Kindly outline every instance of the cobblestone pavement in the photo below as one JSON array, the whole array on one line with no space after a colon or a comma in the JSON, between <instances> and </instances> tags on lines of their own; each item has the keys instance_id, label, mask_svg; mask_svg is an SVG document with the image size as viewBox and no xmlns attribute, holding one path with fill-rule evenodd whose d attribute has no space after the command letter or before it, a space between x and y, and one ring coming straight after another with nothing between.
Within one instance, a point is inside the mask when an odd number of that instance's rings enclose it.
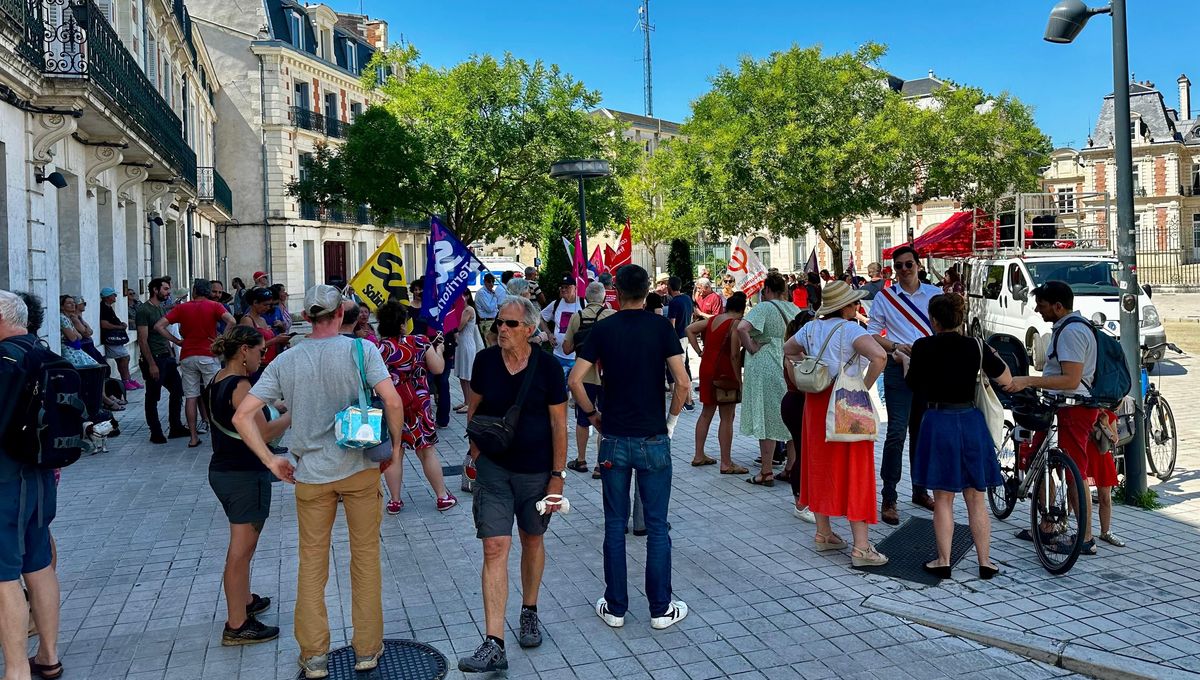
<instances>
[{"instance_id":1,"label":"cobblestone pavement","mask_svg":"<svg viewBox=\"0 0 1200 680\"><path fill-rule=\"evenodd\" d=\"M793 518L786 483L769 490L717 472L716 467L691 468L694 413L682 416L672 453L676 464L671 511L675 589L693 613L667 632L651 631L641 583L644 544L630 536L631 609L624 629L608 629L591 610L603 591L600 483L573 472L567 483L571 514L554 518L547 536L548 561L539 606L546 642L534 651L509 645L510 678L573 678L934 678L948 676L1035 678L1069 675L1069 671L939 630L980 621L1065 648L1067 642L1123 655L1151 678L1200 669L1200 588L1195 579L1200 490L1197 425L1182 406L1200 399L1192 358L1168 365L1162 389L1175 402L1183 437L1177 478L1155 487L1169 505L1158 513L1117 507L1114 527L1131 544L1123 550L1103 546L1100 557L1083 557L1068 577L1050 578L1038 567L1031 546L1010 537L1029 521L1025 505L994 527L993 555L1005 572L990 583L976 580L973 551L960 563L953 580L932 588L850 570L848 554L820 555L812 548L813 527ZM107 453L83 460L64 471L54 532L58 542L62 588L62 657L68 679L295 678L297 649L293 636L297 538L291 486L275 486L273 510L253 565L253 590L276 600L263 620L283 627L277 642L225 649L218 644L225 611L220 579L229 529L205 478L209 453L176 440L161 446L149 445L137 392ZM483 621L479 576L482 550L472 528L469 497L449 512L439 514L414 456L405 458L404 512L383 520L385 635L427 641L447 655L451 666L479 642ZM338 518L327 599L335 648L350 637L348 556L344 522ZM455 416L439 447L446 465L460 464L465 450L463 416ZM510 564L509 641L517 619L519 578L516 554ZM733 456L747 467L757 455L757 442L738 435ZM872 541L881 541L891 529L882 523L872 529ZM929 515L902 503L902 515Z\"/></svg>"}]
</instances>

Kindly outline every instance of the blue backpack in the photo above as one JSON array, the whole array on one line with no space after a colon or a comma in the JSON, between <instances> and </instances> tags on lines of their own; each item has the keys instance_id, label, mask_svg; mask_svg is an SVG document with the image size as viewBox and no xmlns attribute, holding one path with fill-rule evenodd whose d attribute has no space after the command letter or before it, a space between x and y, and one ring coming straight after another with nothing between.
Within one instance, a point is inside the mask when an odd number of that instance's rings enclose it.
<instances>
[{"instance_id":1,"label":"blue backpack","mask_svg":"<svg viewBox=\"0 0 1200 680\"><path fill-rule=\"evenodd\" d=\"M1119 341L1101 330L1094 323L1080 317L1071 317L1051 335L1051 352L1047 355L1048 359L1057 357L1057 341L1062 330L1072 323L1082 323L1087 325L1092 331L1097 343L1097 354L1095 372L1091 384L1084 379L1083 384L1091 394L1090 403L1101 408L1113 409L1131 392L1132 381L1125 355Z\"/></svg>"}]
</instances>

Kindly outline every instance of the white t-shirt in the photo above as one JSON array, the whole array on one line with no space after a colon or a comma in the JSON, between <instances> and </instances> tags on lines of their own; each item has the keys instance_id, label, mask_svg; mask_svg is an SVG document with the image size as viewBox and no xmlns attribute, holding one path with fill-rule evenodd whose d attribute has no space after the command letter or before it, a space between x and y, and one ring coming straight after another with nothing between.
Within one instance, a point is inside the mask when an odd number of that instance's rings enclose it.
<instances>
[{"instance_id":1,"label":"white t-shirt","mask_svg":"<svg viewBox=\"0 0 1200 680\"><path fill-rule=\"evenodd\" d=\"M566 354L561 350L572 316L581 310L582 306L577 298L576 302L568 303L560 299L546 306L542 311L541 318L551 326L555 335L556 343L554 350L554 355L559 358L572 361L576 358L574 353Z\"/></svg>"},{"instance_id":2,"label":"white t-shirt","mask_svg":"<svg viewBox=\"0 0 1200 680\"><path fill-rule=\"evenodd\" d=\"M818 353L828 337L834 334L821 356L828 368L831 377L836 378L840 373L843 366L858 354L852 345L858 338L871 335L856 322L837 319L825 319L808 322L794 337L804 349L806 355L814 356ZM859 356L855 361L859 375L864 375L867 365L867 360Z\"/></svg>"}]
</instances>

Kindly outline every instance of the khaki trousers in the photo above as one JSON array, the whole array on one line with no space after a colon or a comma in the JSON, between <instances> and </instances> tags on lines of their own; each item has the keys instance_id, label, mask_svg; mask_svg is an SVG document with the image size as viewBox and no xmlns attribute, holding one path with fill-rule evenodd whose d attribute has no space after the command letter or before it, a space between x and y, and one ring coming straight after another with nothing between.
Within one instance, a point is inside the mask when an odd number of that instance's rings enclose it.
<instances>
[{"instance_id":1,"label":"khaki trousers","mask_svg":"<svg viewBox=\"0 0 1200 680\"><path fill-rule=\"evenodd\" d=\"M333 483L318 484L297 483L295 491L299 539L299 558L297 596L294 618L295 634L302 658L326 654L331 646L325 594L328 577L331 534L336 515L339 495L342 499L349 535L353 635L352 644L358 656L369 656L382 648L383 632L380 539L382 515L382 496L378 469L369 469Z\"/></svg>"}]
</instances>

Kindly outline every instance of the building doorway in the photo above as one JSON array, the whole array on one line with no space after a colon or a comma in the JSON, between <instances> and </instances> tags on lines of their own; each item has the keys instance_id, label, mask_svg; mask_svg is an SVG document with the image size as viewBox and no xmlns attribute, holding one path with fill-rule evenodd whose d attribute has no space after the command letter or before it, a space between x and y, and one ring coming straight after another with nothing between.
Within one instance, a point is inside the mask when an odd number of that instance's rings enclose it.
<instances>
[{"instance_id":1,"label":"building doorway","mask_svg":"<svg viewBox=\"0 0 1200 680\"><path fill-rule=\"evenodd\" d=\"M340 288L346 286L348 264L347 259L348 243L343 241L327 241L323 242L325 283Z\"/></svg>"}]
</instances>

